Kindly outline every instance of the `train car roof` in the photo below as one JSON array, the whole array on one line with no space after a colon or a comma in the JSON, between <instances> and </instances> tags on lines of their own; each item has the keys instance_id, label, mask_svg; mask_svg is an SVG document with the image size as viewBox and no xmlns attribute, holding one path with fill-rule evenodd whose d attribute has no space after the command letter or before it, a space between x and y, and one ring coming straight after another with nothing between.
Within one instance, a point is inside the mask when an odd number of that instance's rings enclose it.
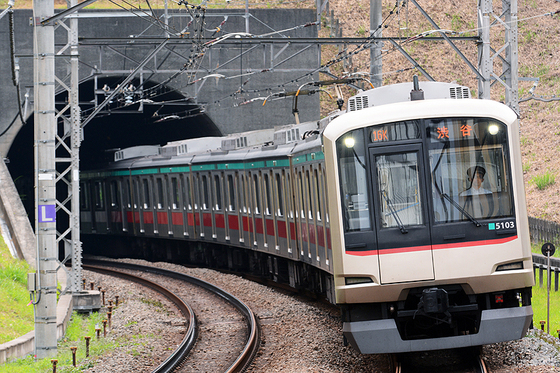
<instances>
[{"instance_id":1,"label":"train car roof","mask_svg":"<svg viewBox=\"0 0 560 373\"><path fill-rule=\"evenodd\" d=\"M511 122L517 118L515 112L505 105L496 101L477 99L434 99L403 102L371 107L356 111L349 112L343 116L333 120L325 129L323 133L328 139L335 140L343 134L355 129L386 123L410 120L443 117L485 117L494 118L505 123Z\"/></svg>"}]
</instances>

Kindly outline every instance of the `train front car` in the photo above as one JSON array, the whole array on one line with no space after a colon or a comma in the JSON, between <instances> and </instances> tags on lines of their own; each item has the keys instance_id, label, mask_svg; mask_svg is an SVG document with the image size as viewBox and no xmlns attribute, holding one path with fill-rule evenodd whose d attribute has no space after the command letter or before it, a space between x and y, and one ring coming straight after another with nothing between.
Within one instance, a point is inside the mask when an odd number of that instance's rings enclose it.
<instances>
[{"instance_id":1,"label":"train front car","mask_svg":"<svg viewBox=\"0 0 560 373\"><path fill-rule=\"evenodd\" d=\"M530 302L533 277L519 142L517 115L506 106L489 100L455 99L466 88L451 84L422 82L424 99L410 101L411 83L375 89L349 100L350 111L331 122L324 131L325 163L329 177L331 222L331 233L337 302L342 308L344 337L361 353L391 353L467 347L523 338L533 317ZM416 90L411 97L421 96L423 92Z\"/></svg>"}]
</instances>

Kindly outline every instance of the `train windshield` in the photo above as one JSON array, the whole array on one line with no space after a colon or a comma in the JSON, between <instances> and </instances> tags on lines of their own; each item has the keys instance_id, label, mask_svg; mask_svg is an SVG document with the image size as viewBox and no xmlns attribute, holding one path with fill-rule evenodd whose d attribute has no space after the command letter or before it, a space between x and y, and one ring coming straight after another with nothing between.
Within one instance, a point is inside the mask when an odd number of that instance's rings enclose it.
<instances>
[{"instance_id":1,"label":"train windshield","mask_svg":"<svg viewBox=\"0 0 560 373\"><path fill-rule=\"evenodd\" d=\"M367 230L371 228L370 216L368 206L368 192L366 166L366 153L364 137L364 132L361 128L347 133L344 137L337 141L337 151L339 158L340 182L343 201L342 205L344 217L344 227L346 232Z\"/></svg>"},{"instance_id":2,"label":"train windshield","mask_svg":"<svg viewBox=\"0 0 560 373\"><path fill-rule=\"evenodd\" d=\"M443 118L427 120L426 125L428 133L430 171L431 173L433 210L435 223L442 223L513 216L513 205L509 182L509 167L506 157L508 153L507 144L507 129L505 125L492 119L478 118Z\"/></svg>"},{"instance_id":3,"label":"train windshield","mask_svg":"<svg viewBox=\"0 0 560 373\"><path fill-rule=\"evenodd\" d=\"M380 222L380 228L398 228L404 232L408 227L426 225L424 218L431 214L431 220L436 224L471 221L478 225L478 220L510 217L514 215L510 168L508 157L507 128L503 123L487 118L433 118L424 120L389 123L350 131L336 141L339 168L343 219L345 232L367 231L373 229L372 213ZM424 189L422 180L428 180L427 196L431 203L426 202L420 191ZM368 206L375 201L379 206L379 211L373 213ZM429 164L423 167L425 156L426 151Z\"/></svg>"}]
</instances>

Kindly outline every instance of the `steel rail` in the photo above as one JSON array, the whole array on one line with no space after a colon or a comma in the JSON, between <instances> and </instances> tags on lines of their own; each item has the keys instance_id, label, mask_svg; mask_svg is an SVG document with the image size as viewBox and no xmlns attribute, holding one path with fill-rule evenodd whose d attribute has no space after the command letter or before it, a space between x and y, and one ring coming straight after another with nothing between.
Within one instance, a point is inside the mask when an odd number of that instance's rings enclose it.
<instances>
[{"instance_id":1,"label":"steel rail","mask_svg":"<svg viewBox=\"0 0 560 373\"><path fill-rule=\"evenodd\" d=\"M153 282L137 276L100 266L84 264L82 268L88 270L116 277L120 277L143 285L152 289L162 294L175 304L188 320L189 324L185 335L180 345L168 358L152 371L152 373L171 373L188 354L195 344L198 332L196 317L191 307L175 294L167 289ZM103 262L103 265L111 265L110 262Z\"/></svg>"},{"instance_id":2,"label":"steel rail","mask_svg":"<svg viewBox=\"0 0 560 373\"><path fill-rule=\"evenodd\" d=\"M256 318L251 309L240 300L231 294L216 286L200 279L181 273L169 270L148 266L128 263L88 259L84 263L95 263L124 269L135 270L151 273L168 277L187 282L205 289L218 296L238 309L245 317L248 329L248 336L247 341L241 353L236 359L225 371L227 373L235 373L244 371L251 362L259 347L260 341L260 333Z\"/></svg>"}]
</instances>

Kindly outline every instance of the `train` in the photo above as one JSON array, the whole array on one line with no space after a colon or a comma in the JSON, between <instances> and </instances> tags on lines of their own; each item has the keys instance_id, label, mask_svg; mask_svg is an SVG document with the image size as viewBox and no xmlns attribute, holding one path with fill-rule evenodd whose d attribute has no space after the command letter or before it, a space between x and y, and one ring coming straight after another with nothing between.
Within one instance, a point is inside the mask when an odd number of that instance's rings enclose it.
<instances>
[{"instance_id":1,"label":"train","mask_svg":"<svg viewBox=\"0 0 560 373\"><path fill-rule=\"evenodd\" d=\"M414 81L357 92L345 106L320 120L224 136L175 141L162 145L145 145L115 151L114 160L103 169L80 172L81 233L83 238L103 239L96 250L115 254L121 245L159 259L196 262L220 268L253 272L281 283L321 294L341 308L343 340L363 354L396 353L476 346L523 338L532 322L531 289L534 283L519 138L519 120L515 112L500 102L472 98L470 88L453 83Z\"/></svg>"}]
</instances>

